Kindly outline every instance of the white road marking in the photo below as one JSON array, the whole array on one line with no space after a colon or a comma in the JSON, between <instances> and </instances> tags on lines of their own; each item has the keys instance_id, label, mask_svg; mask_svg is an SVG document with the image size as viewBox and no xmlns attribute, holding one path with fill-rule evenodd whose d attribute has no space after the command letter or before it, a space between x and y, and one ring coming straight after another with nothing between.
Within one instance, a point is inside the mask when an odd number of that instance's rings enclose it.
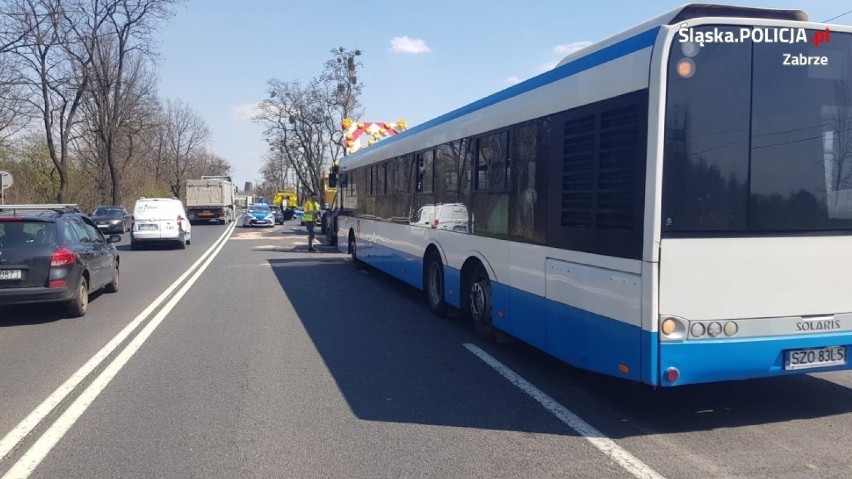
<instances>
[{"instance_id":1,"label":"white road marking","mask_svg":"<svg viewBox=\"0 0 852 479\"><path fill-rule=\"evenodd\" d=\"M126 347L81 394L3 477L3 479L25 479L29 476L59 441L139 349L199 278L215 258L224 246L227 241L221 241L213 252L184 285ZM232 226L226 232L225 240L233 230Z\"/></svg>"},{"instance_id":2,"label":"white road marking","mask_svg":"<svg viewBox=\"0 0 852 479\"><path fill-rule=\"evenodd\" d=\"M4 459L27 435L94 370L150 315L183 282L211 253L219 245L224 243L233 228L232 224L211 247L159 296L101 349L51 394L13 429L0 440L0 462Z\"/></svg>"},{"instance_id":3,"label":"white road marking","mask_svg":"<svg viewBox=\"0 0 852 479\"><path fill-rule=\"evenodd\" d=\"M612 440L556 401L548 395L527 381L496 359L478 347L466 342L463 346L489 365L510 382L535 400L564 423L617 463L636 478L649 479L663 479L663 476L624 449L619 446Z\"/></svg>"}]
</instances>

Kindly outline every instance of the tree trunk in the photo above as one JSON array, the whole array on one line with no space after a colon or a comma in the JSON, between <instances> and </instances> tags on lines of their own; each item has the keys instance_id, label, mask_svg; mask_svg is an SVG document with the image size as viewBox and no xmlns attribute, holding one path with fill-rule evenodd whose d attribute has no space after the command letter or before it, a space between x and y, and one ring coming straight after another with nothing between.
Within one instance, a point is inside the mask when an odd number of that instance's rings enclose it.
<instances>
[{"instance_id":1,"label":"tree trunk","mask_svg":"<svg viewBox=\"0 0 852 479\"><path fill-rule=\"evenodd\" d=\"M111 197L113 205L121 205L122 198L121 197L121 188L119 172L116 164L112 136L111 134L106 143L106 154L107 164L110 176L111 184Z\"/></svg>"}]
</instances>

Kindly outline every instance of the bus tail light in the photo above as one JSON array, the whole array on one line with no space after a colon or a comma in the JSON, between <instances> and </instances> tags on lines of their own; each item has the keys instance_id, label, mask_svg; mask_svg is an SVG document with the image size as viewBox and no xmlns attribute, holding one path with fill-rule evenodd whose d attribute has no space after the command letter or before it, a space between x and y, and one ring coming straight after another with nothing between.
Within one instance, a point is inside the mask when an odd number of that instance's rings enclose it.
<instances>
[{"instance_id":1,"label":"bus tail light","mask_svg":"<svg viewBox=\"0 0 852 479\"><path fill-rule=\"evenodd\" d=\"M687 334L687 321L681 318L672 316L664 316L660 318L659 330L665 340L681 340L686 338Z\"/></svg>"},{"instance_id":2,"label":"bus tail light","mask_svg":"<svg viewBox=\"0 0 852 479\"><path fill-rule=\"evenodd\" d=\"M680 374L678 369L674 367L670 367L666 369L665 373L665 377L668 382L672 383L676 382L679 378Z\"/></svg>"},{"instance_id":3,"label":"bus tail light","mask_svg":"<svg viewBox=\"0 0 852 479\"><path fill-rule=\"evenodd\" d=\"M707 334L712 337L717 337L722 331L722 327L720 323L716 322L711 322L707 327Z\"/></svg>"},{"instance_id":4,"label":"bus tail light","mask_svg":"<svg viewBox=\"0 0 852 479\"><path fill-rule=\"evenodd\" d=\"M725 336L730 337L736 335L739 330L738 324L734 321L728 321L724 323L713 321L714 322L692 322L689 329L691 338L716 338L721 336L723 332Z\"/></svg>"}]
</instances>

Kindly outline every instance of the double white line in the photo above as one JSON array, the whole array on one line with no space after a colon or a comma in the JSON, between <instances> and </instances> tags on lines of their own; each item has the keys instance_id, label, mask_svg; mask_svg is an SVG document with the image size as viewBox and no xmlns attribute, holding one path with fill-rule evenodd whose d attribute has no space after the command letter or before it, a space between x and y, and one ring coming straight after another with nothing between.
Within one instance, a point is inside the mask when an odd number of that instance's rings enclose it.
<instances>
[{"instance_id":1,"label":"double white line","mask_svg":"<svg viewBox=\"0 0 852 479\"><path fill-rule=\"evenodd\" d=\"M174 290L183 285L180 289L159 312L41 436L36 442L9 470L2 479L15 479L28 477L75 422L142 345L203 273L220 251L233 231L235 224L233 222L217 241L184 273L117 335L81 367L0 441L0 463L71 393L123 343L163 302L167 300ZM190 279L183 283L191 275Z\"/></svg>"}]
</instances>

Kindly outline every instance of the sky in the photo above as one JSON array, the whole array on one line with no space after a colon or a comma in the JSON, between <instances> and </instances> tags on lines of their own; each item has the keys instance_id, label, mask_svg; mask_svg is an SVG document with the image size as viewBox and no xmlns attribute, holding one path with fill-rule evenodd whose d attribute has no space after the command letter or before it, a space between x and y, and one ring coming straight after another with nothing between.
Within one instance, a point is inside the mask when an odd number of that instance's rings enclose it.
<instances>
[{"instance_id":1,"label":"sky","mask_svg":"<svg viewBox=\"0 0 852 479\"><path fill-rule=\"evenodd\" d=\"M308 81L320 73L333 48L361 49L364 117L355 120L391 122L403 119L412 127L550 69L567 54L592 42L597 42L684 4L680 1L573 0L461 0L397 1L185 0L175 8L175 15L160 27L157 37L160 98L180 99L205 119L212 132L211 148L232 165L232 176L241 190L247 180L257 184L267 147L261 125L251 121L254 105L264 99L269 79ZM794 3L754 0L747 2L723 2L755 7L803 9L813 21L823 21L852 10L852 3L844 0L825 0ZM852 24L852 12L832 23Z\"/></svg>"}]
</instances>

